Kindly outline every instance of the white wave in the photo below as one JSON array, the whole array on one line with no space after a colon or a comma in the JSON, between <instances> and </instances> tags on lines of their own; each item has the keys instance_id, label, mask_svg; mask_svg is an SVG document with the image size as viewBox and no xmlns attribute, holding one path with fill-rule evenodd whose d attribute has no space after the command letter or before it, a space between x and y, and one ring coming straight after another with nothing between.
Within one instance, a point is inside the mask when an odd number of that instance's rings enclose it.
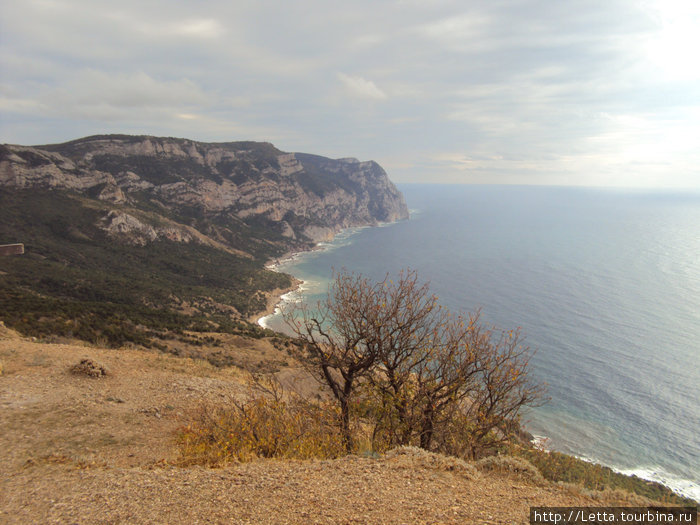
<instances>
[{"instance_id":1,"label":"white wave","mask_svg":"<svg viewBox=\"0 0 700 525\"><path fill-rule=\"evenodd\" d=\"M690 498L700 503L700 482L682 478L676 475L666 472L663 468L657 467L649 467L645 466L632 469L619 469L613 468L614 471L629 476L633 475L648 481L659 482L682 496Z\"/></svg>"},{"instance_id":2,"label":"white wave","mask_svg":"<svg viewBox=\"0 0 700 525\"><path fill-rule=\"evenodd\" d=\"M300 257L309 252L294 252L281 259L278 259L271 263L266 264L265 267L266 269L277 272L282 272L281 268L286 265L293 263L299 259Z\"/></svg>"},{"instance_id":3,"label":"white wave","mask_svg":"<svg viewBox=\"0 0 700 525\"><path fill-rule=\"evenodd\" d=\"M303 259L316 257L322 252L328 252L350 244L354 235L371 226L358 226L344 229L337 233L330 242L318 242L312 250L292 253L265 266L266 269L277 272L288 272L288 267L297 264ZM257 324L264 328L270 328L269 320L280 315L286 305L302 303L306 295L313 295L321 292L325 283L320 281L302 281L296 289L282 295L273 312L258 319ZM380 227L390 226L398 223L394 222L378 223Z\"/></svg>"},{"instance_id":4,"label":"white wave","mask_svg":"<svg viewBox=\"0 0 700 525\"><path fill-rule=\"evenodd\" d=\"M617 473L629 476L634 476L649 481L660 483L681 496L689 498L700 503L700 481L682 478L676 475L669 473L660 467L642 466L631 469L622 469L611 465L607 465L593 457L581 454L570 454L578 459L597 465L607 466ZM551 450L549 447L550 441L547 436L534 434L531 443L534 447L547 452Z\"/></svg>"},{"instance_id":5,"label":"white wave","mask_svg":"<svg viewBox=\"0 0 700 525\"><path fill-rule=\"evenodd\" d=\"M285 305L290 304L296 304L302 302L304 293L310 287L306 281L301 281L297 288L281 295L272 313L261 317L257 321L258 325L264 328L270 328L269 320L281 314Z\"/></svg>"},{"instance_id":6,"label":"white wave","mask_svg":"<svg viewBox=\"0 0 700 525\"><path fill-rule=\"evenodd\" d=\"M630 469L619 468L613 465L608 465L588 456L582 455L576 455L577 458L587 462L610 467L614 472L629 476L635 476L644 480L659 483L665 486L677 494L694 500L700 503L700 483L694 480L682 478L677 475L669 473L661 467L642 466Z\"/></svg>"},{"instance_id":7,"label":"white wave","mask_svg":"<svg viewBox=\"0 0 700 525\"><path fill-rule=\"evenodd\" d=\"M549 438L546 436L533 434L533 438L530 442L534 448L546 452L550 452L549 446Z\"/></svg>"},{"instance_id":8,"label":"white wave","mask_svg":"<svg viewBox=\"0 0 700 525\"><path fill-rule=\"evenodd\" d=\"M266 329L270 328L269 324L268 323L269 319L273 317L277 314L277 308L276 308L274 313L262 317L257 320L257 324L263 328Z\"/></svg>"}]
</instances>

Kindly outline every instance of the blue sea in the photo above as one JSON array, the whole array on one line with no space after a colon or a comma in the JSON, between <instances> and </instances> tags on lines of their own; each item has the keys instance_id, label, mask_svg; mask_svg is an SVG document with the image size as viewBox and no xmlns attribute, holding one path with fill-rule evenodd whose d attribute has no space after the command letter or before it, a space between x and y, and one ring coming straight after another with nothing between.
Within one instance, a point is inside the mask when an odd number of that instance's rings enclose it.
<instances>
[{"instance_id":1,"label":"blue sea","mask_svg":"<svg viewBox=\"0 0 700 525\"><path fill-rule=\"evenodd\" d=\"M536 351L530 367L536 379L547 384L549 403L526 413L526 428L534 435L547 438L547 447L612 467L618 471L658 481L700 502L700 192L633 190L524 186L489 186L399 185L411 210L410 220L380 226L345 231L316 251L300 254L278 265L278 269L305 281L300 291L286 295L282 307L298 300L313 302L324 296L334 268L355 271L377 279L406 267L417 271L444 305L455 311L481 311L483 322L506 330L520 326L529 346ZM260 320L264 326L283 329L280 313Z\"/></svg>"}]
</instances>

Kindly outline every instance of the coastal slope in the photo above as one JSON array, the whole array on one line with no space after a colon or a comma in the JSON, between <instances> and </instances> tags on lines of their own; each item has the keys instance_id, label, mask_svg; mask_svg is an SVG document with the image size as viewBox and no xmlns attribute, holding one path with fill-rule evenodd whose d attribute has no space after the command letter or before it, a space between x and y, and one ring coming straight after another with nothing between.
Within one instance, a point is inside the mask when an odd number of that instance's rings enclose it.
<instances>
[{"instance_id":1,"label":"coastal slope","mask_svg":"<svg viewBox=\"0 0 700 525\"><path fill-rule=\"evenodd\" d=\"M178 523L528 523L529 506L630 504L630 497L615 492L593 493L574 486L560 486L532 476L506 472L483 471L476 465L428 453L363 457L349 456L333 460L260 460L213 469L179 466L178 429L188 422L188 414L203 403L225 404L247 392L244 372L236 367L214 367L205 361L127 348L118 351L85 345L36 343L0 326L0 426L0 523L93 523L97 522ZM100 379L70 372L73 365L86 358L104 367L108 374ZM274 349L261 343L255 355L274 359Z\"/></svg>"},{"instance_id":2,"label":"coastal slope","mask_svg":"<svg viewBox=\"0 0 700 525\"><path fill-rule=\"evenodd\" d=\"M284 152L265 142L204 143L186 139L104 134L60 144L40 146L0 145L0 243L24 242L26 255L0 258L0 312L5 323L26 335L73 337L117 346L129 341L145 346L167 347L168 337L179 330L240 333L258 330L246 322L267 307L270 296L293 286L290 276L265 270L264 263L291 251L307 250L344 228L405 219L409 215L403 197L377 162L352 159L330 159L315 155Z\"/></svg>"}]
</instances>

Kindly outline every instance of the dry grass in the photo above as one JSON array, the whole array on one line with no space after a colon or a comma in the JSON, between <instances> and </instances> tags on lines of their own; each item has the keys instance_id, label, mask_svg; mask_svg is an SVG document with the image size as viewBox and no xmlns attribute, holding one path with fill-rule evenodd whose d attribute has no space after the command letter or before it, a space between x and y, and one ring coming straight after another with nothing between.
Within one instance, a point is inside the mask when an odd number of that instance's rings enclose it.
<instances>
[{"instance_id":1,"label":"dry grass","mask_svg":"<svg viewBox=\"0 0 700 525\"><path fill-rule=\"evenodd\" d=\"M177 429L202 406L218 410L231 409L231 399L242 405L251 393L240 369L218 368L206 362L132 349L112 350L65 344L42 344L19 338L0 336L0 358L4 366L0 388L0 523L387 523L445 523L527 523L530 505L579 506L607 504L626 495L611 492L598 494L574 487L535 483L531 479L477 471L471 463L409 447L396 449L377 459L347 456L332 460L261 460L230 464L218 469L173 466L181 459L176 441ZM86 355L109 369L110 374L97 381L69 373L68 368ZM258 415L260 422L280 408L295 406L289 398L270 401L246 413ZM298 418L292 427L299 431L309 429L309 420Z\"/></svg>"},{"instance_id":2,"label":"dry grass","mask_svg":"<svg viewBox=\"0 0 700 525\"><path fill-rule=\"evenodd\" d=\"M246 391L241 376L230 369L219 369L201 361L133 349L116 350L64 344L43 344L16 337L0 338L0 358L5 366L0 381L0 475L8 475L29 461L42 462L44 457L61 456L75 458L78 463L103 463L116 467L135 466L175 459L173 437L185 412L195 404L206 399L214 400ZM89 359L110 372L98 379L70 372L71 367L83 359Z\"/></svg>"},{"instance_id":3,"label":"dry grass","mask_svg":"<svg viewBox=\"0 0 700 525\"><path fill-rule=\"evenodd\" d=\"M544 479L539 471L530 463L522 458L510 456L490 456L476 461L476 467L483 472L492 472L506 474L538 483L545 483Z\"/></svg>"},{"instance_id":4,"label":"dry grass","mask_svg":"<svg viewBox=\"0 0 700 525\"><path fill-rule=\"evenodd\" d=\"M428 469L447 472L451 472L466 479L472 480L480 477L479 473L473 464L467 462L459 458L430 452L415 446L402 446L391 450L384 454L383 459L406 468L414 469Z\"/></svg>"}]
</instances>

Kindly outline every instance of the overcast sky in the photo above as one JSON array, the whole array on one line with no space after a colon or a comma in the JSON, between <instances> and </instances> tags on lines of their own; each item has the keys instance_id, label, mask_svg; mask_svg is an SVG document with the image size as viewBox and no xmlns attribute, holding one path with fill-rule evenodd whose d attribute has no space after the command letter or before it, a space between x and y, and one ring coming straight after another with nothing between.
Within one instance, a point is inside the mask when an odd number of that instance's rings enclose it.
<instances>
[{"instance_id":1,"label":"overcast sky","mask_svg":"<svg viewBox=\"0 0 700 525\"><path fill-rule=\"evenodd\" d=\"M202 141L265 140L284 150L379 161L395 182L437 182L700 187L700 0L343 0L203 0L196 2L167 0L0 0L0 142L27 144L56 143L97 133L126 133L184 137Z\"/></svg>"}]
</instances>

